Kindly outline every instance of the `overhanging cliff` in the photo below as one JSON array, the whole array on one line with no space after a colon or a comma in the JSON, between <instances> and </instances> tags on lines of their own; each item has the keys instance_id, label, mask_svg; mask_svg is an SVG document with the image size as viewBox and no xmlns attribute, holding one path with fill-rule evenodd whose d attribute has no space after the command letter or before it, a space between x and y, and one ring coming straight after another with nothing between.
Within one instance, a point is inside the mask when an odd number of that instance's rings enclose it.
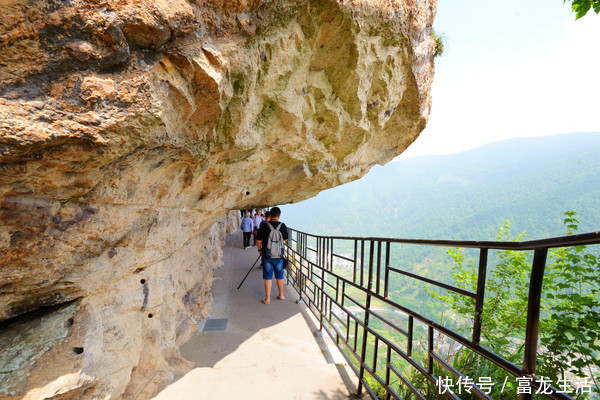
<instances>
[{"instance_id":1,"label":"overhanging cliff","mask_svg":"<svg viewBox=\"0 0 600 400\"><path fill-rule=\"evenodd\" d=\"M83 398L148 398L188 364L179 357L177 346L191 334L195 323L209 313L212 271L220 266L221 245L226 229L236 229L228 210L300 201L321 191L363 176L374 163L383 164L403 151L425 127L429 111L434 47L431 31L436 1L325 0L149 1L45 1L11 0L0 2L0 320L4 321L0 333L0 397L53 398L67 395Z\"/></svg>"}]
</instances>

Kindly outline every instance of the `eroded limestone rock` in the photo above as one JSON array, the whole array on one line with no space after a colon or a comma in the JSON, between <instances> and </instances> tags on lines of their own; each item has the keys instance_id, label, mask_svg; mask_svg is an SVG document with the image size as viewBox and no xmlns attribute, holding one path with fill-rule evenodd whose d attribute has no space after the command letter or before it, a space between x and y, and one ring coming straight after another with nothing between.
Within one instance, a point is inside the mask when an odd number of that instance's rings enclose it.
<instances>
[{"instance_id":1,"label":"eroded limestone rock","mask_svg":"<svg viewBox=\"0 0 600 400\"><path fill-rule=\"evenodd\" d=\"M51 1L9 0L0 4L0 319L2 332L13 332L18 323L34 330L45 322L56 333L41 344L20 333L13 341L0 341L1 354L15 354L15 348L31 349L0 367L0 398L148 398L179 371L191 367L178 355L178 346L210 311L213 270L221 265L221 247L226 230L237 228L228 210L300 201L320 191L360 177L375 163L384 163L403 151L424 128L429 111L434 45L430 34L436 1L325 0L147 1Z\"/></svg>"}]
</instances>

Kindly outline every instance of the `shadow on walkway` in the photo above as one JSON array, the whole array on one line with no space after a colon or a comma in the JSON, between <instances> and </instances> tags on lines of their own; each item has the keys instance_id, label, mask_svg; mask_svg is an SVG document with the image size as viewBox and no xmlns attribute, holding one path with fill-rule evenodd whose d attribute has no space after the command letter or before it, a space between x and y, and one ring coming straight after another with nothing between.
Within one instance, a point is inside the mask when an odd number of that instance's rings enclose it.
<instances>
[{"instance_id":1,"label":"shadow on walkway","mask_svg":"<svg viewBox=\"0 0 600 400\"><path fill-rule=\"evenodd\" d=\"M358 397L352 395L356 390L356 379L349 368L333 363L332 357L323 339L315 337L316 321L303 303L297 304L298 295L290 285L284 285L285 300L277 300L277 289L274 283L270 304L263 304L264 290L261 270L257 263L240 289L236 289L258 256L256 246L243 250L241 231L227 237L223 255L224 267L216 272L218 280L213 285L212 294L215 302L210 319L227 319L226 331L216 332L202 332L205 323L201 324L201 330L180 348L182 356L195 363L196 368L183 376L160 393L155 398L160 400L189 399L317 399L338 400Z\"/></svg>"}]
</instances>

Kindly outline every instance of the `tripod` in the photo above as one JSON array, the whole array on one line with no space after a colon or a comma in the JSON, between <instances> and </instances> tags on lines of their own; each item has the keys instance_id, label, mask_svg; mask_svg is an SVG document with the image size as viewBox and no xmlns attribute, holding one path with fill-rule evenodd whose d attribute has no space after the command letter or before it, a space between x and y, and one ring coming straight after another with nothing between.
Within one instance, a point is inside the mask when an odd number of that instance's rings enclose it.
<instances>
[{"instance_id":1,"label":"tripod","mask_svg":"<svg viewBox=\"0 0 600 400\"><path fill-rule=\"evenodd\" d=\"M257 263L261 256L260 254L258 257L251 267L248 271L247 273L237 288L238 291L242 285L254 267L256 263Z\"/></svg>"}]
</instances>

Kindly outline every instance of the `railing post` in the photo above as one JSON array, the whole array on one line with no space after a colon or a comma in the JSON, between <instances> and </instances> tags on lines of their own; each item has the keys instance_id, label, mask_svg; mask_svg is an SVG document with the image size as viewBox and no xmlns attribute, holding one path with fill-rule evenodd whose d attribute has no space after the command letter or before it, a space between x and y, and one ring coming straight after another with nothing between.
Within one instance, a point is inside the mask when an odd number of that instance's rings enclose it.
<instances>
[{"instance_id":1,"label":"railing post","mask_svg":"<svg viewBox=\"0 0 600 400\"><path fill-rule=\"evenodd\" d=\"M334 243L334 239L332 238L330 238L330 244L329 253L330 257L329 270L332 271L334 270L333 262L333 258L334 250L333 251Z\"/></svg>"},{"instance_id":2,"label":"railing post","mask_svg":"<svg viewBox=\"0 0 600 400\"><path fill-rule=\"evenodd\" d=\"M377 250L377 264L376 285L376 292L379 296L380 292L381 270L381 251L382 245L381 241L378 241Z\"/></svg>"},{"instance_id":3,"label":"railing post","mask_svg":"<svg viewBox=\"0 0 600 400\"><path fill-rule=\"evenodd\" d=\"M360 286L363 287L364 287L364 250L365 244L364 240L365 239L361 240L361 250L360 269Z\"/></svg>"},{"instance_id":4,"label":"railing post","mask_svg":"<svg viewBox=\"0 0 600 400\"><path fill-rule=\"evenodd\" d=\"M307 234L302 234L302 239L303 243L302 248L303 250L303 254L302 254L305 259L307 259L307 246L308 248L307 241Z\"/></svg>"},{"instance_id":5,"label":"railing post","mask_svg":"<svg viewBox=\"0 0 600 400\"><path fill-rule=\"evenodd\" d=\"M540 304L544 273L548 248L539 248L534 251L534 255L530 280L525 343L523 366L522 371L524 375L531 376L535 375L538 336L539 330ZM527 393L520 396L520 400L528 400L532 398L532 393Z\"/></svg>"},{"instance_id":6,"label":"railing post","mask_svg":"<svg viewBox=\"0 0 600 400\"><path fill-rule=\"evenodd\" d=\"M368 332L367 328L369 323L371 298L372 287L373 285L373 261L374 245L374 241L371 241L370 247L369 258L369 270L367 291L364 322L361 354L360 363L359 380L357 393L359 397L361 396L364 376L364 372L365 370L364 366L366 355L367 340ZM361 262L364 257L364 240L363 242L363 254L361 254ZM362 277L362 271L361 274Z\"/></svg>"},{"instance_id":7,"label":"railing post","mask_svg":"<svg viewBox=\"0 0 600 400\"><path fill-rule=\"evenodd\" d=\"M483 247L480 251L479 263L478 278L476 292L476 300L472 341L474 345L479 345L480 341L482 320L482 315L484 303L485 288L487 265L488 249Z\"/></svg>"},{"instance_id":8,"label":"railing post","mask_svg":"<svg viewBox=\"0 0 600 400\"><path fill-rule=\"evenodd\" d=\"M434 346L434 329L432 326L428 326L428 363L427 372L431 375L433 374L433 370L434 362L433 358Z\"/></svg>"},{"instance_id":9,"label":"railing post","mask_svg":"<svg viewBox=\"0 0 600 400\"><path fill-rule=\"evenodd\" d=\"M289 247L286 243L285 250L285 258L284 263L287 263L286 280L286 284L289 285L290 281L290 273L291 267L290 256L290 252Z\"/></svg>"},{"instance_id":10,"label":"railing post","mask_svg":"<svg viewBox=\"0 0 600 400\"><path fill-rule=\"evenodd\" d=\"M302 294L305 289L306 283L303 276L302 270L305 257L303 257L304 249L304 245L302 237L304 235L298 232L297 235L297 253L300 257L299 262L299 267L297 271L297 277L299 288L299 298L298 302L303 302Z\"/></svg>"},{"instance_id":11,"label":"railing post","mask_svg":"<svg viewBox=\"0 0 600 400\"><path fill-rule=\"evenodd\" d=\"M357 263L358 241L356 238L354 241L354 255L353 260L354 258L353 267L353 283L356 283L357 267Z\"/></svg>"},{"instance_id":12,"label":"railing post","mask_svg":"<svg viewBox=\"0 0 600 400\"><path fill-rule=\"evenodd\" d=\"M390 372L391 372L390 368L392 359L391 354L391 348L388 344L387 348L386 361L386 372L385 381L386 387L390 387ZM386 400L388 400L392 397L389 391L387 391L385 397Z\"/></svg>"},{"instance_id":13,"label":"railing post","mask_svg":"<svg viewBox=\"0 0 600 400\"><path fill-rule=\"evenodd\" d=\"M388 294L389 286L389 279L390 257L390 241L386 242L386 256L385 265L384 286L384 298L388 298L389 292Z\"/></svg>"},{"instance_id":14,"label":"railing post","mask_svg":"<svg viewBox=\"0 0 600 400\"><path fill-rule=\"evenodd\" d=\"M321 237L317 240L319 240L320 246L318 246L319 251L317 259L319 263L319 267L321 271L320 294L320 315L319 322L320 324L318 332L322 334L323 326L323 315L326 311L326 307L324 303L325 299L324 292L324 281L325 277L324 274L325 268L324 266L326 258L326 251L325 247L326 239L325 237Z\"/></svg>"},{"instance_id":15,"label":"railing post","mask_svg":"<svg viewBox=\"0 0 600 400\"><path fill-rule=\"evenodd\" d=\"M408 319L408 327L407 332L408 330L407 343L407 354L410 358L412 356L413 342L413 327L414 329L413 323L414 325L413 316L409 314Z\"/></svg>"}]
</instances>

